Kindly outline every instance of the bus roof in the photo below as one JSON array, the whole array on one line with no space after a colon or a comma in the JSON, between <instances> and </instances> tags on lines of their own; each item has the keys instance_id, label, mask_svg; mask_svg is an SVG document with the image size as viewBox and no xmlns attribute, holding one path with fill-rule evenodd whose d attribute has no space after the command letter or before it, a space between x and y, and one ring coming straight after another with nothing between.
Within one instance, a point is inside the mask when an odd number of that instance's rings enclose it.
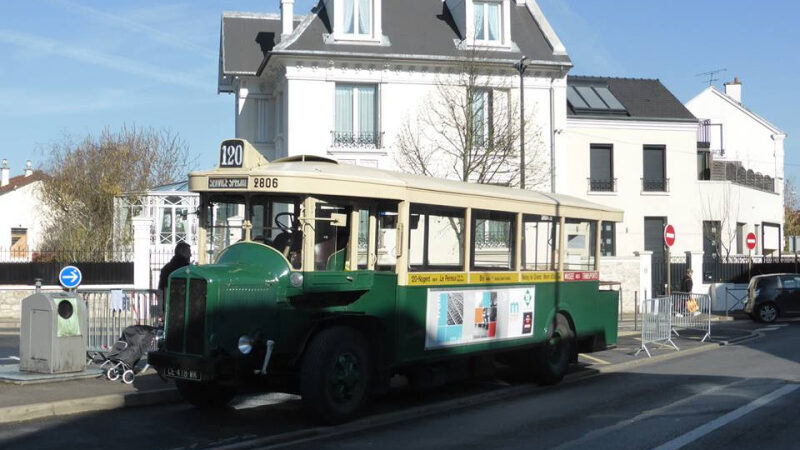
<instances>
[{"instance_id":1,"label":"bus roof","mask_svg":"<svg viewBox=\"0 0 800 450\"><path fill-rule=\"evenodd\" d=\"M548 215L618 222L622 220L623 214L621 210L565 195L523 190L502 186L455 181L339 163L316 156L293 156L257 166L234 169L224 168L190 173L190 191L197 192L241 193L303 193L318 196L338 196L394 200L406 200L416 203ZM218 183L210 188L209 179L234 179L242 181L247 178L246 189L235 183L236 188L226 188L230 183ZM255 183L256 178L274 179L277 183Z\"/></svg>"}]
</instances>

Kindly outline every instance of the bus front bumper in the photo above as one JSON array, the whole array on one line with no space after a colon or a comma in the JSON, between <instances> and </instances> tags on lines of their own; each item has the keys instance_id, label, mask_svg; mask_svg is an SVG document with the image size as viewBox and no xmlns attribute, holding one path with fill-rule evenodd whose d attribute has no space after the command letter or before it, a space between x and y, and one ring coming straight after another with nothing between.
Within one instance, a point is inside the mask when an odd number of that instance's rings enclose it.
<instances>
[{"instance_id":1,"label":"bus front bumper","mask_svg":"<svg viewBox=\"0 0 800 450\"><path fill-rule=\"evenodd\" d=\"M160 351L148 353L148 363L155 368L163 376L176 379L204 382L217 380L222 381L234 379L243 370L247 362L241 359L226 356L214 358L209 358L204 356Z\"/></svg>"}]
</instances>

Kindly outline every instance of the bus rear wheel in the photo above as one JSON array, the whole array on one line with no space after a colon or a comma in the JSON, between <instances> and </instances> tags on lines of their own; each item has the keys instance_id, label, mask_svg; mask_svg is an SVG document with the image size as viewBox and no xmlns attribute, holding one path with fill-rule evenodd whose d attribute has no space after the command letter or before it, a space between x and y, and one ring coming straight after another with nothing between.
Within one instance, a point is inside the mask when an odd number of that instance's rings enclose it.
<instances>
[{"instance_id":1,"label":"bus rear wheel","mask_svg":"<svg viewBox=\"0 0 800 450\"><path fill-rule=\"evenodd\" d=\"M575 337L567 319L563 315L558 314L555 321L554 328L552 333L543 346L536 349L534 357L535 365L535 379L537 383L544 385L550 385L559 383L563 378L567 371L572 353L575 345L574 341Z\"/></svg>"},{"instance_id":2,"label":"bus rear wheel","mask_svg":"<svg viewBox=\"0 0 800 450\"><path fill-rule=\"evenodd\" d=\"M234 389L226 386L223 386L213 382L202 382L179 380L175 380L176 386L178 391L184 400L195 406L202 408L220 408L226 406L234 397L236 393Z\"/></svg>"},{"instance_id":3,"label":"bus rear wheel","mask_svg":"<svg viewBox=\"0 0 800 450\"><path fill-rule=\"evenodd\" d=\"M300 377L300 390L305 408L311 416L321 422L328 424L342 423L354 417L367 401L369 394L373 369L371 355L365 337L355 329L341 326L324 329L313 339L307 350L302 362Z\"/></svg>"}]
</instances>

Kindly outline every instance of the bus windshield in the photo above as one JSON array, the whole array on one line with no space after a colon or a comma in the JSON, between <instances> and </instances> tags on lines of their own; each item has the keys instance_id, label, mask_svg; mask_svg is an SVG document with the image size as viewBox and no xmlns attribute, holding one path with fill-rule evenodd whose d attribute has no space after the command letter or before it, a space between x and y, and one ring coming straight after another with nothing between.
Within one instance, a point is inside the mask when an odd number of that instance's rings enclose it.
<instances>
[{"instance_id":1,"label":"bus windshield","mask_svg":"<svg viewBox=\"0 0 800 450\"><path fill-rule=\"evenodd\" d=\"M302 262L302 234L298 219L302 198L298 196L236 195L211 195L202 203L206 206L204 226L206 230L207 255L211 261L216 260L222 250L232 244L247 239L273 247L288 259L294 269L300 269Z\"/></svg>"}]
</instances>

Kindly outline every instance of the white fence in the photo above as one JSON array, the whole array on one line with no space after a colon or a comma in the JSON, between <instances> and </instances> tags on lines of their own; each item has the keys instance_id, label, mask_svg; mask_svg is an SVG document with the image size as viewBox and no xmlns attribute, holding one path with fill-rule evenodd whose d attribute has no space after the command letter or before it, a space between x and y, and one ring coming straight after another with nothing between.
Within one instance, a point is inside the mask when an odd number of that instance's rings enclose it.
<instances>
[{"instance_id":1,"label":"white fence","mask_svg":"<svg viewBox=\"0 0 800 450\"><path fill-rule=\"evenodd\" d=\"M88 325L87 348L91 351L105 351L110 349L119 338L126 327L132 325L145 325L158 326L161 319L161 305L155 290L112 289L108 290L80 290L76 291L86 302L88 314Z\"/></svg>"}]
</instances>

